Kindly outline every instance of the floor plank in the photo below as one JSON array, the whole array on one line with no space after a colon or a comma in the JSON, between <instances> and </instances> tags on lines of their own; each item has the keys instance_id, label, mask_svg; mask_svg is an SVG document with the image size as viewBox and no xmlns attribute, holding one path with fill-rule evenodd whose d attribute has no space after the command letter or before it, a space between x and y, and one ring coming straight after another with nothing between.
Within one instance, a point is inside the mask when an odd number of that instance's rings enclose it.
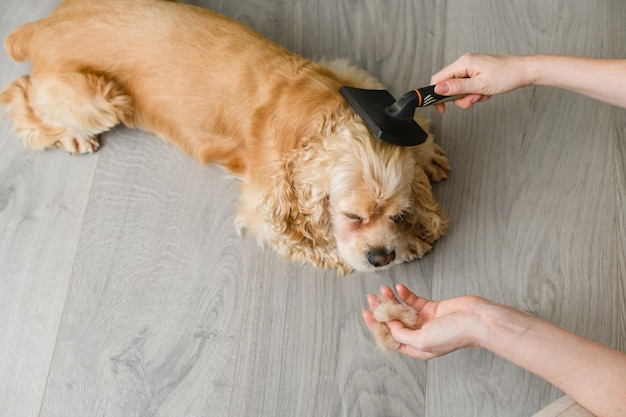
<instances>
[{"instance_id":1,"label":"floor plank","mask_svg":"<svg viewBox=\"0 0 626 417\"><path fill-rule=\"evenodd\" d=\"M53 155L29 153L16 141L10 144L4 143L0 164L0 205L0 277L0 388L0 415L35 415L40 405L75 258L77 244L83 221L95 158L85 158L74 164L68 164L68 155L59 152ZM5 138L12 139L4 127L0 133Z\"/></svg>"},{"instance_id":2,"label":"floor plank","mask_svg":"<svg viewBox=\"0 0 626 417\"><path fill-rule=\"evenodd\" d=\"M227 415L247 281L245 244L233 228L236 191L233 179L225 179L220 169L202 167L174 148L145 133L121 128L113 131L104 142L90 200L72 282L41 416L125 415L202 415L211 409L214 416Z\"/></svg>"},{"instance_id":3,"label":"floor plank","mask_svg":"<svg viewBox=\"0 0 626 417\"><path fill-rule=\"evenodd\" d=\"M435 265L442 274L433 278L433 295L438 298L472 293L510 304L611 346L618 346L615 281L619 256L615 249L613 178L611 131L611 107L567 92L544 88L531 88L494 99L469 111L453 111L443 120L444 144L459 175L451 175L441 200L448 209L454 226L444 244L442 265ZM448 2L446 48L446 58L451 61L464 52L475 51L494 53L559 53L598 56L608 55L606 22L609 10L595 2L577 1L575 7L559 2L527 2L517 5L480 0L469 10L465 2ZM468 415L530 415L561 394L543 381L484 351L468 350L429 363L427 416Z\"/></svg>"},{"instance_id":4,"label":"floor plank","mask_svg":"<svg viewBox=\"0 0 626 417\"><path fill-rule=\"evenodd\" d=\"M0 122L0 255L0 399L0 416L36 416L39 412L75 257L96 162L97 155L75 159L62 152L33 153L29 151L14 137L9 120L3 118ZM55 5L52 1L1 2L0 7L0 38L4 39L14 26L48 14ZM29 71L28 64L16 64L3 53L0 59L0 88Z\"/></svg>"},{"instance_id":5,"label":"floor plank","mask_svg":"<svg viewBox=\"0 0 626 417\"><path fill-rule=\"evenodd\" d=\"M273 254L256 254L250 270L252 281L247 294L246 311L233 396L231 415L275 416L280 415L351 416L389 416L422 415L424 407L425 363L378 351L363 324L360 312L365 306L364 294L377 292L380 285L392 285L399 282L408 282L422 294L430 292L430 270L428 261L403 266L393 271L376 275L358 274L340 280L333 272L323 272L297 266L282 260L275 260L274 267L264 259L273 258ZM419 266L425 267L425 271L420 271Z\"/></svg>"},{"instance_id":6,"label":"floor plank","mask_svg":"<svg viewBox=\"0 0 626 417\"><path fill-rule=\"evenodd\" d=\"M262 260L276 255L258 252L253 256L254 264L246 305L248 319L244 320L240 356L237 367L231 414L267 416L286 415L402 416L407 414L422 415L424 408L425 364L391 355L381 355L375 350L362 322L360 310L365 307L365 294L377 291L379 286L400 282L410 283L424 296L430 296L431 256L420 262L398 268L390 281L387 277L355 274L339 282L333 272L326 273L296 266L281 259L278 266ZM426 83L438 63L422 56L437 56L437 39L431 39L442 23L431 16L441 16L441 1L425 4L429 13L417 14L415 4L395 1L387 3L369 2L362 8L350 9L351 2L297 2L285 9L286 18L274 23L272 18L256 20L251 16L268 15L267 4L249 7L232 2L221 11L234 18L250 23L265 35L292 50L310 57L346 57L375 73L397 94L408 88ZM401 16L404 30L391 33L382 29ZM419 48L402 49L405 42L418 44ZM374 29L381 35L372 42L371 33ZM404 24L413 18L410 27ZM283 299L295 302L283 304Z\"/></svg>"}]
</instances>

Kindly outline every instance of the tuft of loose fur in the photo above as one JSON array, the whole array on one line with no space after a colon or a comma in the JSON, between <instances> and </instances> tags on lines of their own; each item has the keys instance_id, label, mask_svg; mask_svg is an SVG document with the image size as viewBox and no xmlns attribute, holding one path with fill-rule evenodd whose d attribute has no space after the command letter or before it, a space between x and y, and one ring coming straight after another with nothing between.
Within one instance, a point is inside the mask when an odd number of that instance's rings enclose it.
<instances>
[{"instance_id":1,"label":"tuft of loose fur","mask_svg":"<svg viewBox=\"0 0 626 417\"><path fill-rule=\"evenodd\" d=\"M407 328L415 330L417 328L419 320L419 313L414 310L410 307L392 300L384 300L373 310L373 315L376 321L373 332L377 346L383 350L396 350L400 345L393 337L388 327L385 323L393 320L397 320L403 323Z\"/></svg>"}]
</instances>

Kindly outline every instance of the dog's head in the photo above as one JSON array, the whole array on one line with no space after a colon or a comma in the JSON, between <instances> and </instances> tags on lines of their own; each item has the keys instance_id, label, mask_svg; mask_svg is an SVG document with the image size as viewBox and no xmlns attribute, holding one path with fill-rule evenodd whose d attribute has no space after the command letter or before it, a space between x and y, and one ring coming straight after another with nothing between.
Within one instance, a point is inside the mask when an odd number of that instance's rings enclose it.
<instances>
[{"instance_id":1,"label":"dog's head","mask_svg":"<svg viewBox=\"0 0 626 417\"><path fill-rule=\"evenodd\" d=\"M381 270L405 259L404 253L406 245L403 231L407 229L407 224L414 216L415 195L412 185L416 167L416 162L413 152L409 149L387 144L373 137L361 123L355 121L338 132L334 141L328 146L331 157L328 165L329 185L327 197L327 205L333 234L338 251L345 262L353 268L360 271Z\"/></svg>"},{"instance_id":2,"label":"dog's head","mask_svg":"<svg viewBox=\"0 0 626 417\"><path fill-rule=\"evenodd\" d=\"M291 258L309 261L326 268L338 268L344 272L382 270L394 264L415 259L419 254L409 254L412 250L406 238L407 232L413 229L418 219L416 208L424 191L430 196L429 182L416 160L414 151L410 148L395 146L382 142L371 134L361 119L355 115L328 128L319 136L307 139L286 158L275 180L272 191L264 203L265 218L272 224L274 231L285 237L295 252L289 254ZM293 254L303 248L299 256Z\"/></svg>"}]
</instances>

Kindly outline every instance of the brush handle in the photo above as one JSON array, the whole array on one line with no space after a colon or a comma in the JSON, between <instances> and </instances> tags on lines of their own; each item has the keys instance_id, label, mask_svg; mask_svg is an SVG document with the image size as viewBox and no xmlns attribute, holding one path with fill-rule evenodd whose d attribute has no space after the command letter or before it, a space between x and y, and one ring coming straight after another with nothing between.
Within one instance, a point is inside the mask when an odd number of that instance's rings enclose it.
<instances>
[{"instance_id":1,"label":"brush handle","mask_svg":"<svg viewBox=\"0 0 626 417\"><path fill-rule=\"evenodd\" d=\"M401 120L412 120L416 107L423 107L439 103L455 100L464 96L465 95L447 96L440 95L434 92L435 85L431 85L413 90L405 94L394 103L385 109L385 112L392 117Z\"/></svg>"},{"instance_id":2,"label":"brush handle","mask_svg":"<svg viewBox=\"0 0 626 417\"><path fill-rule=\"evenodd\" d=\"M435 85L419 88L414 91L418 97L416 107L424 107L435 104L442 103L449 101L455 100L459 98L464 97L464 95L446 96L435 93Z\"/></svg>"}]
</instances>

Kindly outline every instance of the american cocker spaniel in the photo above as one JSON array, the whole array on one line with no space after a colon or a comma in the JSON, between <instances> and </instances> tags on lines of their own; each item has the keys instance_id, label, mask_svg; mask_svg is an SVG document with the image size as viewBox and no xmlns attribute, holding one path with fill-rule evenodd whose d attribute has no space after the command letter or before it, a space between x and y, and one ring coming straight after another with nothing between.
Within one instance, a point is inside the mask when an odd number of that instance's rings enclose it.
<instances>
[{"instance_id":1,"label":"american cocker spaniel","mask_svg":"<svg viewBox=\"0 0 626 417\"><path fill-rule=\"evenodd\" d=\"M57 146L76 154L92 152L99 148L98 135L121 123L151 132L176 146L202 163L216 163L240 179L242 193L235 225L292 260L328 269L337 268L343 275L353 270L374 271L422 257L446 230L448 220L431 194L430 182L445 178L450 168L445 154L430 135L426 143L416 147L399 147L379 141L338 92L342 84L365 88L384 88L373 76L342 61L316 63L289 52L242 24L211 11L166 0L64 0L49 17L17 27L6 39L6 50L15 61L32 60L32 74L21 77L5 88L0 97L12 116L14 130L31 150ZM418 120L426 130L425 120Z\"/></svg>"}]
</instances>

